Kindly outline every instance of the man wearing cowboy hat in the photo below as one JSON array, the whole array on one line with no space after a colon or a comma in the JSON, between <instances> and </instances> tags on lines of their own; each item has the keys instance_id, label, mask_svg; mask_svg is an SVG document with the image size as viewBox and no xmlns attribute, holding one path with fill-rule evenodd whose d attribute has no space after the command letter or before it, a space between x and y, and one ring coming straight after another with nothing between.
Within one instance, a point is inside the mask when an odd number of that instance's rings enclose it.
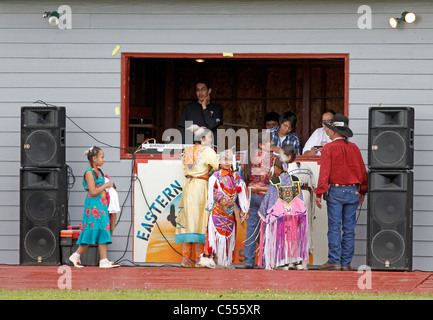
<instances>
[{"instance_id":1,"label":"man wearing cowboy hat","mask_svg":"<svg viewBox=\"0 0 433 320\"><path fill-rule=\"evenodd\" d=\"M368 175L359 149L355 144L348 141L348 138L353 136L353 132L348 126L349 121L347 117L341 114L336 114L333 118L330 123L324 123L329 130L327 132L332 141L324 146L321 155L321 165L317 188L315 189L316 197L315 201L318 207L322 207L321 200L323 195L327 192L328 238L328 262L318 268L325 270L351 270L350 264L352 260L354 253L355 234L354 230L356 225L356 213L358 206L362 204L367 190L367 181Z\"/></svg>"}]
</instances>

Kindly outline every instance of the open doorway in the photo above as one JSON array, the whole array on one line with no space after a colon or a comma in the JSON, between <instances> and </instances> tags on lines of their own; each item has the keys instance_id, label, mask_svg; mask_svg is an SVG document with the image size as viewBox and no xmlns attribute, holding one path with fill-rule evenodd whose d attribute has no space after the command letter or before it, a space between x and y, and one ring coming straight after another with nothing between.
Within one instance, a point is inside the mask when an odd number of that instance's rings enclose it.
<instances>
[{"instance_id":1,"label":"open doorway","mask_svg":"<svg viewBox=\"0 0 433 320\"><path fill-rule=\"evenodd\" d=\"M219 54L168 54L122 53L122 121L121 140L122 146L132 152L146 139L152 138L159 142L164 131L170 128L176 128L181 112L186 104L196 100L194 84L197 79L208 79L212 88L212 99L223 106L224 118L223 128L264 129L264 116L271 111L279 113L290 110L298 116L296 132L300 138L302 147L313 131L321 125L321 115L323 111L330 109L347 115L348 107L348 54L317 54L301 55L279 54L235 54L229 57L224 57ZM124 151L121 156L126 159L131 155ZM198 63L198 59L205 60Z\"/></svg>"}]
</instances>

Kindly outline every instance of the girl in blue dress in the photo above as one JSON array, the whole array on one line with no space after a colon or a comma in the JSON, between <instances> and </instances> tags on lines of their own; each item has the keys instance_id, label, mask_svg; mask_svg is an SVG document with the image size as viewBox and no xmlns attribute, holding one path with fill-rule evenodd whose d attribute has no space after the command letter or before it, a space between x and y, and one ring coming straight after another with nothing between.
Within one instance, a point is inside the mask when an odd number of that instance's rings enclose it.
<instances>
[{"instance_id":1,"label":"girl in blue dress","mask_svg":"<svg viewBox=\"0 0 433 320\"><path fill-rule=\"evenodd\" d=\"M94 146L85 152L89 161L90 167L85 170L83 183L83 187L87 192L85 200L82 224L83 228L77 241L78 249L68 259L78 268L83 267L80 260L81 254L92 244L98 244L100 257L99 268L111 268L120 266L115 264L107 259L107 245L112 243L110 229L110 224L108 210L109 200L105 189L113 186L113 182L105 182L105 178L100 167L105 163L104 152L98 147Z\"/></svg>"}]
</instances>

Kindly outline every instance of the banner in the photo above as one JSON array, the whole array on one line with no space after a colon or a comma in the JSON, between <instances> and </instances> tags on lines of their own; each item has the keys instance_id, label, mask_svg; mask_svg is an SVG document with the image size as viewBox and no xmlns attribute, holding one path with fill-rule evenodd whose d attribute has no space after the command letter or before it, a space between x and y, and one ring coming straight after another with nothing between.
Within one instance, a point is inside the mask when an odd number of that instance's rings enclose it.
<instances>
[{"instance_id":1,"label":"banner","mask_svg":"<svg viewBox=\"0 0 433 320\"><path fill-rule=\"evenodd\" d=\"M176 219L179 209L179 204L185 179L183 173L182 164L180 160L147 160L136 159L137 167L136 175L137 179L134 184L134 209L133 261L139 263L145 262L160 263L180 263L182 259L182 244L176 244L174 239L175 233ZM246 222L240 223L238 216L237 221L236 243L233 264L243 264L243 250L246 233Z\"/></svg>"}]
</instances>

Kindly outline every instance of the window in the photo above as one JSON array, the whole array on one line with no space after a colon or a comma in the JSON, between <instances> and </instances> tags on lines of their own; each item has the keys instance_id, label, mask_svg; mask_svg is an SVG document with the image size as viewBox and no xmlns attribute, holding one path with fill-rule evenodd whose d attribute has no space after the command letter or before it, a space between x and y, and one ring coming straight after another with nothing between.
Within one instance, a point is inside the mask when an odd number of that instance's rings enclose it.
<instances>
[{"instance_id":1,"label":"window","mask_svg":"<svg viewBox=\"0 0 433 320\"><path fill-rule=\"evenodd\" d=\"M205 79L210 82L212 89L212 99L223 106L224 114L224 125L220 128L232 128L263 129L265 114L273 110L279 113L290 110L297 114L298 120L296 131L303 145L314 130L320 126L322 112L329 109L348 115L348 54L310 54L306 55L280 54L236 54L232 57L224 57L220 54L172 54L122 53L122 97L121 144L128 152L122 151L121 158L129 158L145 139L153 138L160 143L162 134L168 128L176 128L181 111L186 104L196 100L194 85L197 79ZM197 63L196 58L201 58L205 62Z\"/></svg>"}]
</instances>

